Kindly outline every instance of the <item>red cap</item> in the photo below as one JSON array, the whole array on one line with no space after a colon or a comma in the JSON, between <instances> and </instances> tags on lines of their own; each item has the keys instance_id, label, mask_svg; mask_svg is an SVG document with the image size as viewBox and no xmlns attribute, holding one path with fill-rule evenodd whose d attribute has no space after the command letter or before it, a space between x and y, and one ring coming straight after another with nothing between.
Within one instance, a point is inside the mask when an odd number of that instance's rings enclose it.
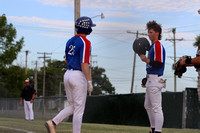
<instances>
[{"instance_id":1,"label":"red cap","mask_svg":"<svg viewBox=\"0 0 200 133\"><path fill-rule=\"evenodd\" d=\"M25 80L25 83L29 83L29 80Z\"/></svg>"}]
</instances>

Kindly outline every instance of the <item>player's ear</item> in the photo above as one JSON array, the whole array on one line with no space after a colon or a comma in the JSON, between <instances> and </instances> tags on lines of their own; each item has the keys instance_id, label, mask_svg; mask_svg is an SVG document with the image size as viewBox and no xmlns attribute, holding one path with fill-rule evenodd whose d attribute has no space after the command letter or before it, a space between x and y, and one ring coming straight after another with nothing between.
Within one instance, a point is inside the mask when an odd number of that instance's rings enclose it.
<instances>
[{"instance_id":1,"label":"player's ear","mask_svg":"<svg viewBox=\"0 0 200 133\"><path fill-rule=\"evenodd\" d=\"M160 33L158 32L156 32L156 34L158 37Z\"/></svg>"}]
</instances>

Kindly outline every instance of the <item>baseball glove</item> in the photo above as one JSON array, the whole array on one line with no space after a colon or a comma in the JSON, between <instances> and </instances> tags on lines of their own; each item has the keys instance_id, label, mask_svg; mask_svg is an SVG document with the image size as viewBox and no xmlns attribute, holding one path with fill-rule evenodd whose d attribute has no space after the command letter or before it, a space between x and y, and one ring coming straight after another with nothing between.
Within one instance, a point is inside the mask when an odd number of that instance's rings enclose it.
<instances>
[{"instance_id":1,"label":"baseball glove","mask_svg":"<svg viewBox=\"0 0 200 133\"><path fill-rule=\"evenodd\" d=\"M181 75L187 71L187 70L186 66L182 66L180 65L180 61L184 58L191 59L191 56L185 56L181 57L175 64L174 63L172 67L174 71L174 74L178 76L180 78L183 76Z\"/></svg>"},{"instance_id":2,"label":"baseball glove","mask_svg":"<svg viewBox=\"0 0 200 133\"><path fill-rule=\"evenodd\" d=\"M142 87L146 87L147 78L146 77L142 79L142 85L141 83Z\"/></svg>"}]
</instances>

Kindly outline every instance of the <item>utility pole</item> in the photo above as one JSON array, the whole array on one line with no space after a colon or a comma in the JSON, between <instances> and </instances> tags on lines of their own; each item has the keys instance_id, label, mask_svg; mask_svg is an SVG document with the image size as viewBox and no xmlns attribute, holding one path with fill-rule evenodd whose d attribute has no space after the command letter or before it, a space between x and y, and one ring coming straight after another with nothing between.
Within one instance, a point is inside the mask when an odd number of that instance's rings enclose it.
<instances>
[{"instance_id":1,"label":"utility pole","mask_svg":"<svg viewBox=\"0 0 200 133\"><path fill-rule=\"evenodd\" d=\"M30 51L26 50L25 52L26 54L25 67L25 74L27 74L27 62L28 52Z\"/></svg>"},{"instance_id":2,"label":"utility pole","mask_svg":"<svg viewBox=\"0 0 200 133\"><path fill-rule=\"evenodd\" d=\"M134 58L133 65L132 78L131 85L131 89L130 93L133 93L134 80L135 74L135 68L136 58L136 54L134 51ZM139 36L140 35L148 36L147 35L146 33L139 33L138 29L136 32L127 31L127 33L134 34L136 34L136 40Z\"/></svg>"},{"instance_id":3,"label":"utility pole","mask_svg":"<svg viewBox=\"0 0 200 133\"><path fill-rule=\"evenodd\" d=\"M47 52L42 53L38 52L38 54L43 54L45 56L41 57L37 57L39 58L43 58L44 60L43 64L44 62L43 74L43 97L45 97L45 79L46 71L45 66L46 58L50 58L51 57L45 55L51 55L53 53L45 53Z\"/></svg>"},{"instance_id":4,"label":"utility pole","mask_svg":"<svg viewBox=\"0 0 200 133\"><path fill-rule=\"evenodd\" d=\"M80 16L80 0L74 0L74 26L76 21ZM74 34L76 34L76 30L74 28Z\"/></svg>"},{"instance_id":5,"label":"utility pole","mask_svg":"<svg viewBox=\"0 0 200 133\"><path fill-rule=\"evenodd\" d=\"M35 71L34 84L34 88L36 91L37 93L37 60L36 63Z\"/></svg>"},{"instance_id":6,"label":"utility pole","mask_svg":"<svg viewBox=\"0 0 200 133\"><path fill-rule=\"evenodd\" d=\"M174 65L176 62L176 40L178 41L182 41L183 39L184 38L178 39L176 39L175 35L176 33L176 28L172 28L173 35L173 39L166 39L166 41L172 41L174 45ZM175 93L177 89L176 88L176 75L174 75L174 91Z\"/></svg>"},{"instance_id":7,"label":"utility pole","mask_svg":"<svg viewBox=\"0 0 200 133\"><path fill-rule=\"evenodd\" d=\"M92 79L92 69L93 63L97 63L97 61L93 61L93 57L97 57L97 55L91 55L90 58L90 71L91 81Z\"/></svg>"},{"instance_id":8,"label":"utility pole","mask_svg":"<svg viewBox=\"0 0 200 133\"><path fill-rule=\"evenodd\" d=\"M97 55L91 55L90 58L90 64L89 68L91 80L92 82L92 67L94 62L97 62L92 60L93 57L97 57ZM91 95L91 93L88 94Z\"/></svg>"},{"instance_id":9,"label":"utility pole","mask_svg":"<svg viewBox=\"0 0 200 133\"><path fill-rule=\"evenodd\" d=\"M45 97L44 99L45 95L45 77L46 73L45 66L46 58L51 58L45 55L50 55L53 53L44 53L46 52L42 53L38 52L38 54L42 54L45 56L41 57L37 57L39 58L43 58L44 60L44 64L43 77L43 99L44 97L43 102L43 116L45 116L46 111L46 107L45 104L46 106L45 101Z\"/></svg>"}]
</instances>

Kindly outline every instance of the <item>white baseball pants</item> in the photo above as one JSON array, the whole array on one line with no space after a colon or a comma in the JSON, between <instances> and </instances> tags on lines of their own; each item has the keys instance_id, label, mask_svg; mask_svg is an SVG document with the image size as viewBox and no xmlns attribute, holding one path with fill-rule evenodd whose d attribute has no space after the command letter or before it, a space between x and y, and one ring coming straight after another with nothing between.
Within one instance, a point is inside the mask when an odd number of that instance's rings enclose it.
<instances>
[{"instance_id":1,"label":"white baseball pants","mask_svg":"<svg viewBox=\"0 0 200 133\"><path fill-rule=\"evenodd\" d=\"M34 120L33 106L33 105L34 104L29 101L25 101L24 99L24 104L25 118L27 120Z\"/></svg>"},{"instance_id":2,"label":"white baseball pants","mask_svg":"<svg viewBox=\"0 0 200 133\"><path fill-rule=\"evenodd\" d=\"M84 112L86 99L87 95L87 81L84 74L80 71L76 70L67 70L64 75L64 84L67 98L69 105L69 106L60 111L56 116L52 119L56 124L57 125L66 118L73 114L73 133L81 133L82 117Z\"/></svg>"},{"instance_id":3,"label":"white baseball pants","mask_svg":"<svg viewBox=\"0 0 200 133\"><path fill-rule=\"evenodd\" d=\"M162 76L158 77L157 75L148 75L147 77L146 90L145 101L144 106L147 112L149 119L151 127L151 128L155 128L155 131L161 132L164 120L162 108L162 97L161 90L165 85L165 83L161 83L160 81L162 80Z\"/></svg>"}]
</instances>

